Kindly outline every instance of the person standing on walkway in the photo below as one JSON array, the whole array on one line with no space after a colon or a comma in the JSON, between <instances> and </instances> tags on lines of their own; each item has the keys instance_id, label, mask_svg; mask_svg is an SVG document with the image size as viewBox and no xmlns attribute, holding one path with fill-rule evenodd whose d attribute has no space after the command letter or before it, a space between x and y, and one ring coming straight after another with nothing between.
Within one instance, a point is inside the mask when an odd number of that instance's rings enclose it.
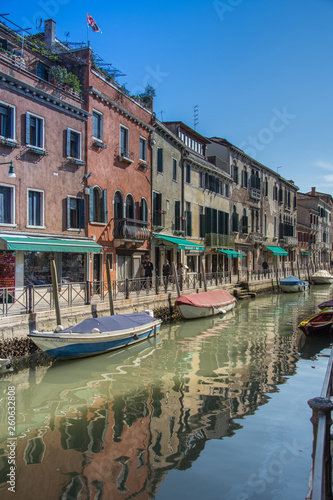
<instances>
[{"instance_id":1,"label":"person standing on walkway","mask_svg":"<svg viewBox=\"0 0 333 500\"><path fill-rule=\"evenodd\" d=\"M148 286L151 290L152 286L152 280L153 268L154 268L153 264L149 259L147 255L145 258L145 260L143 266L145 271L145 275L146 281L145 285L148 289Z\"/></svg>"},{"instance_id":2,"label":"person standing on walkway","mask_svg":"<svg viewBox=\"0 0 333 500\"><path fill-rule=\"evenodd\" d=\"M170 270L170 265L168 260L166 259L163 265L163 267L162 271L164 284L165 290L165 292L167 292L167 288L169 280Z\"/></svg>"}]
</instances>

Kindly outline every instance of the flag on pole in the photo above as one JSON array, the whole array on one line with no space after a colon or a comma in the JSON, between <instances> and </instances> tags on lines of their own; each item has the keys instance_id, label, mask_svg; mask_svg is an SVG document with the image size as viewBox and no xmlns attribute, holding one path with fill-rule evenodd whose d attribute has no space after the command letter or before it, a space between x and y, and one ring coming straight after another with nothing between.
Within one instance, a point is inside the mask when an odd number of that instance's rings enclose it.
<instances>
[{"instance_id":1,"label":"flag on pole","mask_svg":"<svg viewBox=\"0 0 333 500\"><path fill-rule=\"evenodd\" d=\"M100 32L102 33L101 29L98 26L92 17L87 12L87 27L89 27L90 26L94 32Z\"/></svg>"}]
</instances>

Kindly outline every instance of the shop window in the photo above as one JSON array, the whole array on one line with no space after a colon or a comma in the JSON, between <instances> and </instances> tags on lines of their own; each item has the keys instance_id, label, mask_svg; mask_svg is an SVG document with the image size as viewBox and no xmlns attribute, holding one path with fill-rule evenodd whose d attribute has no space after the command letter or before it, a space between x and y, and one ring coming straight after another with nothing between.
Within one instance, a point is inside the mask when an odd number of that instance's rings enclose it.
<instances>
[{"instance_id":1,"label":"shop window","mask_svg":"<svg viewBox=\"0 0 333 500\"><path fill-rule=\"evenodd\" d=\"M69 128L67 130L67 141L66 156L69 158L74 158L80 160L81 160L81 133L76 131Z\"/></svg>"},{"instance_id":2,"label":"shop window","mask_svg":"<svg viewBox=\"0 0 333 500\"><path fill-rule=\"evenodd\" d=\"M44 118L34 115L30 113L26 113L26 144L29 146L35 147L40 149L44 149Z\"/></svg>"},{"instance_id":3,"label":"shop window","mask_svg":"<svg viewBox=\"0 0 333 500\"><path fill-rule=\"evenodd\" d=\"M5 103L0 102L0 136L4 138L9 139L15 140L15 107Z\"/></svg>"},{"instance_id":4,"label":"shop window","mask_svg":"<svg viewBox=\"0 0 333 500\"><path fill-rule=\"evenodd\" d=\"M67 229L85 229L85 206L84 199L67 196Z\"/></svg>"},{"instance_id":5,"label":"shop window","mask_svg":"<svg viewBox=\"0 0 333 500\"><path fill-rule=\"evenodd\" d=\"M43 191L36 191L28 190L28 226L32 226L37 227L44 226L44 195Z\"/></svg>"},{"instance_id":6,"label":"shop window","mask_svg":"<svg viewBox=\"0 0 333 500\"><path fill-rule=\"evenodd\" d=\"M13 225L15 222L14 218L15 194L15 190L14 186L10 186L0 185L0 224L9 224Z\"/></svg>"}]
</instances>

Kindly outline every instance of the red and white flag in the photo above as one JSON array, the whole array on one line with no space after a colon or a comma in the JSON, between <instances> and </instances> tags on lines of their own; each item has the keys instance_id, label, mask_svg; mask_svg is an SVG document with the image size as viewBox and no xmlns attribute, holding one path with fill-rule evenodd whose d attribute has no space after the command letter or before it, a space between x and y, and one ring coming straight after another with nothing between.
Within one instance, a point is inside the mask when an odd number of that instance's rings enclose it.
<instances>
[{"instance_id":1,"label":"red and white flag","mask_svg":"<svg viewBox=\"0 0 333 500\"><path fill-rule=\"evenodd\" d=\"M87 13L87 24L88 28L90 26L94 32L100 32L102 33L101 29L98 26L92 17L92 16L89 15L89 13Z\"/></svg>"}]
</instances>

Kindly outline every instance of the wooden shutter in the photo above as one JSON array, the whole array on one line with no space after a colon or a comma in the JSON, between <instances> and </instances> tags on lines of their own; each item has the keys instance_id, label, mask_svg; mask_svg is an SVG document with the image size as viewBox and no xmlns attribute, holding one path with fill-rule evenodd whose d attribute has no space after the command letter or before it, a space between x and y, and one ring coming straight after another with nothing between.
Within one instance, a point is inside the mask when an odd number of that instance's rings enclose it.
<instances>
[{"instance_id":1,"label":"wooden shutter","mask_svg":"<svg viewBox=\"0 0 333 500\"><path fill-rule=\"evenodd\" d=\"M106 223L108 222L108 217L107 200L107 189L104 189L103 192L103 222Z\"/></svg>"}]
</instances>

